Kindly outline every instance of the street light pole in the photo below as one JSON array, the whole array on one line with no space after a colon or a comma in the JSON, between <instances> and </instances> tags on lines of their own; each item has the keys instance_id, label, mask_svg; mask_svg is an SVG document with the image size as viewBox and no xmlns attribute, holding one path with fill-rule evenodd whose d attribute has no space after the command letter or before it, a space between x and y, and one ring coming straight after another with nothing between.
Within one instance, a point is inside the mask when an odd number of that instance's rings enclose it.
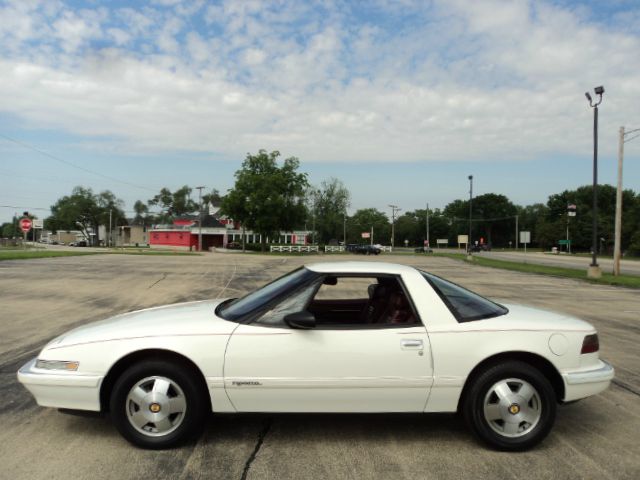
<instances>
[{"instance_id":1,"label":"street light pole","mask_svg":"<svg viewBox=\"0 0 640 480\"><path fill-rule=\"evenodd\" d=\"M469 229L467 245L467 253L471 256L471 249L472 227L472 209L473 187L473 175L469 175L468 178L470 182L469 201Z\"/></svg>"},{"instance_id":2,"label":"street light pole","mask_svg":"<svg viewBox=\"0 0 640 480\"><path fill-rule=\"evenodd\" d=\"M604 93L604 86L599 86L594 89L595 94L598 95L598 100L594 103L590 93L586 91L585 95L590 105L594 110L593 143L593 204L592 213L593 217L592 230L592 262L589 267L587 275L591 278L600 278L602 274L597 262L598 237L597 234L597 188L598 180L597 176L598 172L597 166L598 152L598 107L602 101L602 96Z\"/></svg>"},{"instance_id":3,"label":"street light pole","mask_svg":"<svg viewBox=\"0 0 640 480\"><path fill-rule=\"evenodd\" d=\"M195 188L199 190L199 224L198 245L198 251L202 252L202 201L202 197L201 193L205 186L199 186Z\"/></svg>"}]
</instances>

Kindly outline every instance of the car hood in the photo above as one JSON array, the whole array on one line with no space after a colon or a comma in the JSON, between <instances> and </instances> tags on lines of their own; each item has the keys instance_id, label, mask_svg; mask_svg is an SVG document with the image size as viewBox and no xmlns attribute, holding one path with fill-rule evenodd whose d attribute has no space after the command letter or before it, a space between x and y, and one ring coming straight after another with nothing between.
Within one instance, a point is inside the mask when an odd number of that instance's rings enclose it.
<instances>
[{"instance_id":1,"label":"car hood","mask_svg":"<svg viewBox=\"0 0 640 480\"><path fill-rule=\"evenodd\" d=\"M546 310L522 305L502 303L509 310L507 314L500 316L478 321L467 322L469 329L485 330L488 328L515 330L552 331L581 332L595 332L595 328L588 322L566 314Z\"/></svg>"},{"instance_id":2,"label":"car hood","mask_svg":"<svg viewBox=\"0 0 640 480\"><path fill-rule=\"evenodd\" d=\"M51 341L45 348L55 348L90 342L94 342L155 336L173 336L207 334L229 334L237 327L237 323L224 320L215 315L215 308L224 300L190 302L145 309L118 315L105 320L91 323L72 330Z\"/></svg>"}]
</instances>

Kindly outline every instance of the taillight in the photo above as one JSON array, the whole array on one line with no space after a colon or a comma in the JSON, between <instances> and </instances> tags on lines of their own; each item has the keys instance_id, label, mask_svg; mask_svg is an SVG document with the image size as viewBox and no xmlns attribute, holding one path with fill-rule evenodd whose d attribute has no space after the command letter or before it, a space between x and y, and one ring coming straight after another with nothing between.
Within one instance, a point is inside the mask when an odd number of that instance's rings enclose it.
<instances>
[{"instance_id":1,"label":"taillight","mask_svg":"<svg viewBox=\"0 0 640 480\"><path fill-rule=\"evenodd\" d=\"M586 335L583 341L581 352L581 354L586 354L596 352L599 350L599 342L597 334Z\"/></svg>"}]
</instances>

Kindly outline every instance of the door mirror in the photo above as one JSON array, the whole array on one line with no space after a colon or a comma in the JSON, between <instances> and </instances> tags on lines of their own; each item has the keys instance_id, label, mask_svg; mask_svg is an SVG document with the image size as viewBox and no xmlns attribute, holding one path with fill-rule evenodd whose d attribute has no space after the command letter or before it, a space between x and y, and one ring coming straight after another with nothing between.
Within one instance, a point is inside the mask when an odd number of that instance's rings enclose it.
<instances>
[{"instance_id":1,"label":"door mirror","mask_svg":"<svg viewBox=\"0 0 640 480\"><path fill-rule=\"evenodd\" d=\"M296 329L312 329L316 327L316 321L315 316L311 313L307 311L301 311L286 315L284 318L284 322L290 327Z\"/></svg>"}]
</instances>

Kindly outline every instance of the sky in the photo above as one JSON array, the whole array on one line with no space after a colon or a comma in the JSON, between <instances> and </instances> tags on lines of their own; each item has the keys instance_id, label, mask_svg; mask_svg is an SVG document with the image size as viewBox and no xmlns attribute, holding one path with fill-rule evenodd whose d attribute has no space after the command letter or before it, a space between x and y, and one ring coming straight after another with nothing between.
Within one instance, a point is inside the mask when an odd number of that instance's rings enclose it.
<instances>
[{"instance_id":1,"label":"sky","mask_svg":"<svg viewBox=\"0 0 640 480\"><path fill-rule=\"evenodd\" d=\"M469 174L474 176L473 194L501 193L520 206L546 201L549 195L592 183L593 113L583 93L603 84L605 92L599 111L599 183L617 184L618 128L640 129L640 3L636 0L583 1L413 0L330 1L195 1L0 0L0 223L27 210L44 219L55 202L78 185L116 193L130 213L136 200L148 200L163 187L200 186L227 192L245 156L263 149L297 157L314 186L335 176L351 191L351 211L372 206L390 215L389 203L406 211L424 207L441 208L456 199L469 197ZM640 193L640 137L625 144L624 186Z\"/></svg>"}]
</instances>

